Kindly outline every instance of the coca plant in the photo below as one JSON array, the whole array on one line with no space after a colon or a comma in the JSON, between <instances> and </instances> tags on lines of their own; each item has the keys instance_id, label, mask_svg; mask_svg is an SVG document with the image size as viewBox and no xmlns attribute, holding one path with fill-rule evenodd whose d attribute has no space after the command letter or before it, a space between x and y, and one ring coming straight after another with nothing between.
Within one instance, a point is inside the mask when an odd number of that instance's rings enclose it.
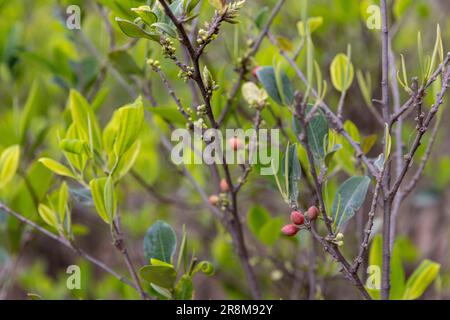
<instances>
[{"instance_id":1,"label":"coca plant","mask_svg":"<svg viewBox=\"0 0 450 320\"><path fill-rule=\"evenodd\" d=\"M1 212L28 226L20 230L22 237L35 230L66 247L135 290L142 299L191 299L195 297L193 277L199 272L212 276L214 270L212 262L198 260L187 243L186 228L173 227L161 220L154 222L144 236L141 261L132 258L122 220L139 199L129 192L130 179L144 188L154 200L188 210L189 202L180 203L174 194L161 195L154 179L146 176L153 163L146 152L156 153L156 139L168 158L173 148L169 133L178 128L185 128L191 132L230 128L277 129L281 132L279 147L283 153L282 159L273 159L271 176L257 175L259 165L248 160L238 166L226 161L201 165L179 164L168 169L179 173L192 191L187 200L198 199L208 211L207 224L214 220L217 235L211 246L212 257L218 266L232 262L228 267L244 274L247 294L254 299L278 296L271 292L264 271L268 264L278 269L270 275L273 281L279 280L280 272L293 278L295 285L305 281L309 298L321 297L318 279L335 273L322 270L336 266L350 287L354 287L363 299L415 299L420 297L437 276L441 265L425 259L407 280L402 262L402 243L396 233L396 223L402 204L421 180L437 134L450 78L450 53L445 53L440 28L436 28L435 45L430 52L426 51L418 34L418 73L412 76L403 56L393 51L390 10L385 0L380 1L381 30L375 34L379 37L380 83L375 86L371 74L360 71L366 66L353 63L352 44L334 56L328 67L317 53L316 31L326 20L308 15L308 0L301 0L296 38L288 39L274 32L273 23L280 12L290 6L289 0L278 0L271 9L261 9L251 23L248 34L239 34L239 25L248 4L243 0L183 0L125 1L124 5L104 0L96 4L109 36L108 54L100 72L110 74L130 95L129 102L107 116L99 110L107 94L100 89L105 76L97 76L90 90L69 90L63 125L45 128L29 142L31 120L35 115L35 108L44 98L37 82L30 93L27 103L20 111L16 142L3 150L0 159ZM96 213L110 233L112 244L123 259L128 275L123 275L78 245L78 225L73 222L73 210L78 206ZM376 134L365 135L358 124L345 118L356 81L368 111L378 127ZM249 205L242 195L263 185L268 186L273 206L282 201L283 216L272 216L260 203L251 203L247 215L243 208ZM236 33L235 49L228 64L234 66L235 75L218 71L225 64L210 53L231 31ZM252 143L235 136L225 142L233 152L249 152ZM277 253L277 245L294 247L306 261L306 272L299 271L295 251ZM261 53L264 41L270 43L278 53L271 64ZM140 43L145 43L145 53L137 62L130 52ZM357 215L364 226L360 235L350 226ZM120 32L130 38L123 47L116 45L116 39ZM171 100L172 107L162 106L159 101L163 95ZM45 149L46 135L58 147ZM25 183L16 189L7 187L22 179ZM377 214L382 225L380 235L375 227ZM19 206L21 197L31 204ZM422 157L418 158L419 148L425 148ZM182 234L179 242L174 228ZM163 90L155 90L156 80ZM283 260L295 260L295 266ZM396 14L403 7L396 5Z\"/></svg>"}]
</instances>

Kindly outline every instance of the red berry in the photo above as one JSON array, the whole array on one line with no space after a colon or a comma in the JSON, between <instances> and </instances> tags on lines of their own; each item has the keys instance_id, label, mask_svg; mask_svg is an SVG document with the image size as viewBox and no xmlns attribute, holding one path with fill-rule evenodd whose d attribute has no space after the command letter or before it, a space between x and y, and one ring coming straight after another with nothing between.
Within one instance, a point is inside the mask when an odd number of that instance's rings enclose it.
<instances>
[{"instance_id":1,"label":"red berry","mask_svg":"<svg viewBox=\"0 0 450 320\"><path fill-rule=\"evenodd\" d=\"M290 218L291 222L297 225L302 225L304 222L304 216L301 212L297 211L292 211L291 214Z\"/></svg>"},{"instance_id":2,"label":"red berry","mask_svg":"<svg viewBox=\"0 0 450 320\"><path fill-rule=\"evenodd\" d=\"M255 77L257 77L257 71L262 67L259 66L257 66L253 68L252 71L252 75Z\"/></svg>"},{"instance_id":3,"label":"red berry","mask_svg":"<svg viewBox=\"0 0 450 320\"><path fill-rule=\"evenodd\" d=\"M231 149L235 151L243 148L243 144L241 140L240 139L236 137L231 137L228 142Z\"/></svg>"},{"instance_id":4,"label":"red berry","mask_svg":"<svg viewBox=\"0 0 450 320\"><path fill-rule=\"evenodd\" d=\"M296 225L292 224L287 224L289 225L286 225L281 229L282 233L288 236L292 236L296 235L299 230L299 229Z\"/></svg>"},{"instance_id":5,"label":"red berry","mask_svg":"<svg viewBox=\"0 0 450 320\"><path fill-rule=\"evenodd\" d=\"M220 184L220 190L223 192L227 192L229 191L229 187L228 183L226 179L221 179Z\"/></svg>"},{"instance_id":6,"label":"red berry","mask_svg":"<svg viewBox=\"0 0 450 320\"><path fill-rule=\"evenodd\" d=\"M307 217L308 215L309 220L314 221L312 220L316 220L319 215L319 211L317 207L316 206L312 206L308 209L307 213Z\"/></svg>"},{"instance_id":7,"label":"red berry","mask_svg":"<svg viewBox=\"0 0 450 320\"><path fill-rule=\"evenodd\" d=\"M216 195L211 195L208 199L209 203L214 206L216 206L219 201L219 197Z\"/></svg>"}]
</instances>

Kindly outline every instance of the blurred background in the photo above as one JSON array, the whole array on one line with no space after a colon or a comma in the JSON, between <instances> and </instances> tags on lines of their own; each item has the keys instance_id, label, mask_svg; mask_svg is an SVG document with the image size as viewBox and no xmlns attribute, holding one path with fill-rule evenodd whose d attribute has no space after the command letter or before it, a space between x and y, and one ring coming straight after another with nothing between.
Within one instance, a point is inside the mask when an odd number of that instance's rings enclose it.
<instances>
[{"instance_id":1,"label":"blurred background","mask_svg":"<svg viewBox=\"0 0 450 320\"><path fill-rule=\"evenodd\" d=\"M60 157L56 133L67 124L66 102L70 88L75 88L94 104L102 127L111 116L113 110L133 100L136 94L144 93L151 88L158 107L175 107L156 74L150 73L145 64L147 57L158 59L184 102L191 103L189 86L177 77L178 69L163 57L156 43L143 40L135 42L121 33L113 17L127 17L126 5L137 6L142 1L114 1L0 0L0 151L13 144L24 146L18 177L7 188L0 190L0 199L30 219L38 221L34 197L42 198L52 187L56 177L36 161L40 156ZM131 176L127 178L120 193L122 217L127 244L132 257L139 265L143 265L142 239L148 227L159 218L168 221L179 234L184 223L187 227L190 244L199 258L211 261L217 270L213 277L196 277L196 299L230 299L249 298L243 272L225 231L214 219L190 184L167 159L169 155L160 145L157 131L147 124L141 153L134 168L143 180L139 182ZM51 240L31 231L0 211L0 299L26 299L28 293L37 294L46 299L121 299L139 298L134 291ZM442 125L423 179L416 190L401 207L397 227L405 271L408 276L424 258L432 260L442 265L439 277L421 298L430 299L450 299L450 258L449 254L450 226L450 144L448 139L450 114L446 102ZM378 31L366 28L367 6L378 1L331 0L310 0L309 17L323 17L323 23L314 33L315 53L326 80L330 83L328 70L333 57L340 52L346 52L347 44L352 44L352 60L355 68L369 73L372 84L372 98L380 97L380 45ZM262 244L246 227L246 239L265 298L308 299L308 254L314 245L306 235L299 235L298 241L282 238ZM445 0L392 1L393 46L398 64L403 53L410 77L418 73L417 32L421 32L425 49L431 51L434 43L437 23L441 26L444 48L448 51L450 43L450 2ZM247 2L241 14L239 27L224 25L218 39L209 47L206 58L212 72L217 75L223 92L230 90L237 76L234 69L237 57L245 50L248 39L254 39L259 32L254 20L275 5L275 0L252 0ZM73 212L77 240L86 251L120 270L126 270L111 243L108 228L81 198L74 201ZM254 174L240 195L240 212L245 226L248 210L265 210L272 217L287 221L289 211L272 183ZM336 265L318 248L316 298L338 299L357 298L358 294L342 277ZM300 40L296 24L302 18L299 1L287 0L271 29L288 51L298 46ZM366 105L355 80L348 94L344 117L351 119L365 136L382 132ZM254 60L254 65L271 65L279 50L266 39ZM73 263L79 265L82 271L82 289L69 291L66 287L66 268ZM70 30L66 25L68 5L78 5L81 9L81 30ZM193 166L190 170L203 187L208 188L209 172ZM356 237L349 231L343 251L350 257L356 254ZM200 24L209 19L213 13L207 1L201 1ZM340 95L330 89L327 98L329 105L336 106ZM356 218L347 230L360 230L364 220ZM406 141L413 136L413 125L406 124L404 130ZM219 93L213 102L216 111L224 107ZM20 120L27 105L32 106L27 121ZM112 45L116 49L125 49L126 56L110 50ZM304 52L296 61L304 69ZM294 73L285 65L286 72L294 80ZM375 147L371 156L377 155L381 147ZM109 21L113 29L108 31L105 19ZM284 126L290 126L290 118L285 118ZM116 72L106 72L111 66ZM29 191L30 182L35 194ZM115 40L111 45L111 31ZM361 212L367 212L367 203Z\"/></svg>"}]
</instances>

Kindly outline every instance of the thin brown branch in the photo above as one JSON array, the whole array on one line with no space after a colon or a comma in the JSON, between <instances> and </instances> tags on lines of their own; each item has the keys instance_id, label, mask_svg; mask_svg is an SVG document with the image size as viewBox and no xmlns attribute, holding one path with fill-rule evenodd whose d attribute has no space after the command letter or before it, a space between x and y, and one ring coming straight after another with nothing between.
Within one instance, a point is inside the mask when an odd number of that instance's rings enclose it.
<instances>
[{"instance_id":1,"label":"thin brown branch","mask_svg":"<svg viewBox=\"0 0 450 320\"><path fill-rule=\"evenodd\" d=\"M23 223L38 231L42 234L66 247L87 260L99 268L108 273L112 275L122 282L137 290L136 286L126 278L115 271L104 263L100 261L88 254L71 242L66 239L54 234L18 213L14 211L4 204L5 203L0 202L0 210L14 217Z\"/></svg>"}]
</instances>

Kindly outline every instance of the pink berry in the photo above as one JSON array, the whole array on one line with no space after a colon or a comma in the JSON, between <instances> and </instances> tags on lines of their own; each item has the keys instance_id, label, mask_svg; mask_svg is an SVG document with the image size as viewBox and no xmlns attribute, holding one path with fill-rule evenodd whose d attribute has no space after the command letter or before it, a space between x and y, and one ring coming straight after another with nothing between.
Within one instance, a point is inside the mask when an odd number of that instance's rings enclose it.
<instances>
[{"instance_id":1,"label":"pink berry","mask_svg":"<svg viewBox=\"0 0 450 320\"><path fill-rule=\"evenodd\" d=\"M290 218L292 223L294 223L296 225L302 225L304 222L304 216L301 212L297 211L292 211L291 214Z\"/></svg>"},{"instance_id":2,"label":"pink berry","mask_svg":"<svg viewBox=\"0 0 450 320\"><path fill-rule=\"evenodd\" d=\"M307 213L307 217L308 215L309 220L314 221L312 220L316 220L319 215L319 211L317 207L316 206L312 206L308 209Z\"/></svg>"},{"instance_id":3,"label":"pink berry","mask_svg":"<svg viewBox=\"0 0 450 320\"><path fill-rule=\"evenodd\" d=\"M289 225L286 225L281 229L282 233L288 236L295 236L299 230L299 229L296 225L292 224L287 224Z\"/></svg>"},{"instance_id":4,"label":"pink berry","mask_svg":"<svg viewBox=\"0 0 450 320\"><path fill-rule=\"evenodd\" d=\"M262 67L259 66L257 66L253 68L252 71L252 75L255 77L257 77L257 71Z\"/></svg>"},{"instance_id":5,"label":"pink berry","mask_svg":"<svg viewBox=\"0 0 450 320\"><path fill-rule=\"evenodd\" d=\"M223 192L227 192L229 191L229 187L228 183L226 179L221 179L220 184L220 190Z\"/></svg>"},{"instance_id":6,"label":"pink berry","mask_svg":"<svg viewBox=\"0 0 450 320\"><path fill-rule=\"evenodd\" d=\"M213 195L209 196L208 200L211 205L216 206L219 201L219 197L216 195Z\"/></svg>"},{"instance_id":7,"label":"pink berry","mask_svg":"<svg viewBox=\"0 0 450 320\"><path fill-rule=\"evenodd\" d=\"M231 149L235 151L243 148L243 144L241 140L240 139L236 137L231 137L228 142Z\"/></svg>"}]
</instances>

